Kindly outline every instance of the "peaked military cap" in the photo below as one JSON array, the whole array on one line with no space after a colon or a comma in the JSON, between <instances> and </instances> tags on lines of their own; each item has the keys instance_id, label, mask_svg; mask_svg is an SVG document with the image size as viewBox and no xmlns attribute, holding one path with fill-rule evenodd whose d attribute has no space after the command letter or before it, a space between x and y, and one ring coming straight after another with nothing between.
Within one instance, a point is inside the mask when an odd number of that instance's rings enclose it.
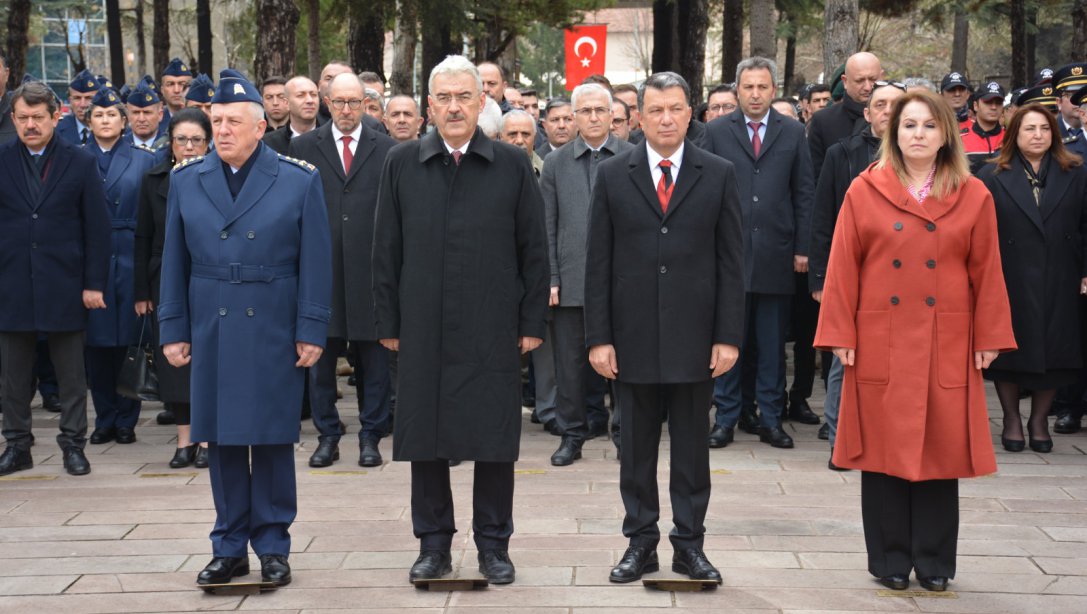
<instances>
[{"instance_id":1,"label":"peaked military cap","mask_svg":"<svg viewBox=\"0 0 1087 614\"><path fill-rule=\"evenodd\" d=\"M1061 67L1055 72L1053 77L1056 89L1059 92L1063 90L1075 91L1087 84L1087 63L1072 63Z\"/></svg>"},{"instance_id":2,"label":"peaked military cap","mask_svg":"<svg viewBox=\"0 0 1087 614\"><path fill-rule=\"evenodd\" d=\"M1057 113L1058 109L1057 99L1055 95L1056 92L1053 86L1047 84L1028 89L1021 94L1016 105L1021 106L1032 103L1038 103L1054 113Z\"/></svg>"}]
</instances>

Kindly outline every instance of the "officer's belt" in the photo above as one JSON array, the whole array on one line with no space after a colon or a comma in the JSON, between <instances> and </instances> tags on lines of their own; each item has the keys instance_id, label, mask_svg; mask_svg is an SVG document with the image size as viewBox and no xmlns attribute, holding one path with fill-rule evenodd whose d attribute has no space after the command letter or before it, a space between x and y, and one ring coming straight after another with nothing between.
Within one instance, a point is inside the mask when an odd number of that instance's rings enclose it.
<instances>
[{"instance_id":1,"label":"officer's belt","mask_svg":"<svg viewBox=\"0 0 1087 614\"><path fill-rule=\"evenodd\" d=\"M124 229L135 230L137 227L137 219L111 219L111 229Z\"/></svg>"},{"instance_id":2,"label":"officer's belt","mask_svg":"<svg viewBox=\"0 0 1087 614\"><path fill-rule=\"evenodd\" d=\"M240 263L220 264L210 264L192 263L190 274L195 277L221 280L236 284L251 282L259 282L268 283L279 278L297 277L298 272L297 264L293 263L267 266L257 265L244 265Z\"/></svg>"}]
</instances>

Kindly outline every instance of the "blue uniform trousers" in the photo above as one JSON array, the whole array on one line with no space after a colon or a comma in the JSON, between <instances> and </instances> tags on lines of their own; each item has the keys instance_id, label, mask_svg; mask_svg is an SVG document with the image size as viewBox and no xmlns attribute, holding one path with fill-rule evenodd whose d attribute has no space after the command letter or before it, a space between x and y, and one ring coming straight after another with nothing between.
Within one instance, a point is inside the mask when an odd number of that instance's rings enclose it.
<instances>
[{"instance_id":1,"label":"blue uniform trousers","mask_svg":"<svg viewBox=\"0 0 1087 614\"><path fill-rule=\"evenodd\" d=\"M780 426L784 402L785 378L785 345L792 300L790 295L747 293L745 305L745 335L737 366L718 378L715 394L716 415L715 422L718 426L735 427L739 418L742 402L741 390L745 372L749 371L750 364L745 358L746 353L754 351L757 355L755 370L755 400L758 406L760 426L767 427Z\"/></svg>"},{"instance_id":2,"label":"blue uniform trousers","mask_svg":"<svg viewBox=\"0 0 1087 614\"><path fill-rule=\"evenodd\" d=\"M125 357L127 346L107 347L94 347L88 346L85 350L85 362L90 381L90 389L96 415L95 422L95 429L128 428L135 428L138 420L141 407L140 401L121 396L116 390L118 379Z\"/></svg>"},{"instance_id":3,"label":"blue uniform trousers","mask_svg":"<svg viewBox=\"0 0 1087 614\"><path fill-rule=\"evenodd\" d=\"M215 557L246 557L248 543L258 556L273 554L287 556L291 548L289 528L296 516L297 502L293 444L280 444L251 446L219 445L211 441L208 446L209 458L209 473L217 519L210 535Z\"/></svg>"}]
</instances>

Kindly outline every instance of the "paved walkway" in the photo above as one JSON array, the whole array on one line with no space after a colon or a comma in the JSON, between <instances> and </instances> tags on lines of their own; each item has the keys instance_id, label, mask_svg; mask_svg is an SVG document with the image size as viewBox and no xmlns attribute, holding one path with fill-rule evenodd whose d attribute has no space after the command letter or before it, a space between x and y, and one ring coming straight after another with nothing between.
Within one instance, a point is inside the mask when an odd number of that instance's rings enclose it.
<instances>
[{"instance_id":1,"label":"paved walkway","mask_svg":"<svg viewBox=\"0 0 1087 614\"><path fill-rule=\"evenodd\" d=\"M614 449L603 438L586 444L585 459L568 468L552 468L547 461L558 441L525 419L521 461L517 466L514 536L510 552L519 572L516 584L477 592L435 593L413 590L406 578L418 546L411 533L407 465L393 462L369 471L356 466L352 439L342 449L345 458L328 470L312 470L305 464L317 437L307 423L297 453L300 511L292 530L294 583L278 592L246 597L208 596L193 587L196 575L209 558L213 511L206 471L168 469L175 429L153 424L159 404L145 404L136 444L87 446L94 472L78 479L64 474L55 443L56 415L36 409L35 469L0 479L0 613L43 613L239 611L292 612L591 614L698 612L931 612L1052 614L1087 613L1087 434L1057 437L1052 455L999 453L1000 474L962 483L959 573L947 594L885 592L867 573L859 505L859 474L827 471L827 444L816 439L816 426L789 426L798 448L778 451L743 433L728 449L712 451L713 487L705 550L724 575L724 587L708 593L670 593L608 584L607 573L624 549ZM452 469L459 526L469 527L471 463ZM478 576L470 534L466 528L455 539L454 566L462 576ZM661 461L662 494L667 494L667 455ZM995 397L989 391L994 430L1000 424ZM384 441L381 452L391 457L391 441ZM662 563L671 555L662 543ZM355 407L351 395L342 406Z\"/></svg>"}]
</instances>

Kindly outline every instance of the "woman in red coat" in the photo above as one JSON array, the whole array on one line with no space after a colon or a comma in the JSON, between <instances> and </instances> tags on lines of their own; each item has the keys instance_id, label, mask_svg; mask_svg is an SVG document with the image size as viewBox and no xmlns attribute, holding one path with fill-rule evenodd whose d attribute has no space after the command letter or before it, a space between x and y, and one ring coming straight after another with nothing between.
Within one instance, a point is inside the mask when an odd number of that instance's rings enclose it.
<instances>
[{"instance_id":1,"label":"woman in red coat","mask_svg":"<svg viewBox=\"0 0 1087 614\"><path fill-rule=\"evenodd\" d=\"M926 91L913 91L896 100L878 160L854 181L846 195L833 238L815 347L832 350L845 367L838 435L832 462L841 467L862 470L862 510L870 572L891 589L907 589L912 569L925 589L941 591L954 576L958 527L958 479L993 473L996 469L981 371L1001 352L1016 349L1000 258L993 199L983 184L970 176L954 114L944 101Z\"/></svg>"}]
</instances>

